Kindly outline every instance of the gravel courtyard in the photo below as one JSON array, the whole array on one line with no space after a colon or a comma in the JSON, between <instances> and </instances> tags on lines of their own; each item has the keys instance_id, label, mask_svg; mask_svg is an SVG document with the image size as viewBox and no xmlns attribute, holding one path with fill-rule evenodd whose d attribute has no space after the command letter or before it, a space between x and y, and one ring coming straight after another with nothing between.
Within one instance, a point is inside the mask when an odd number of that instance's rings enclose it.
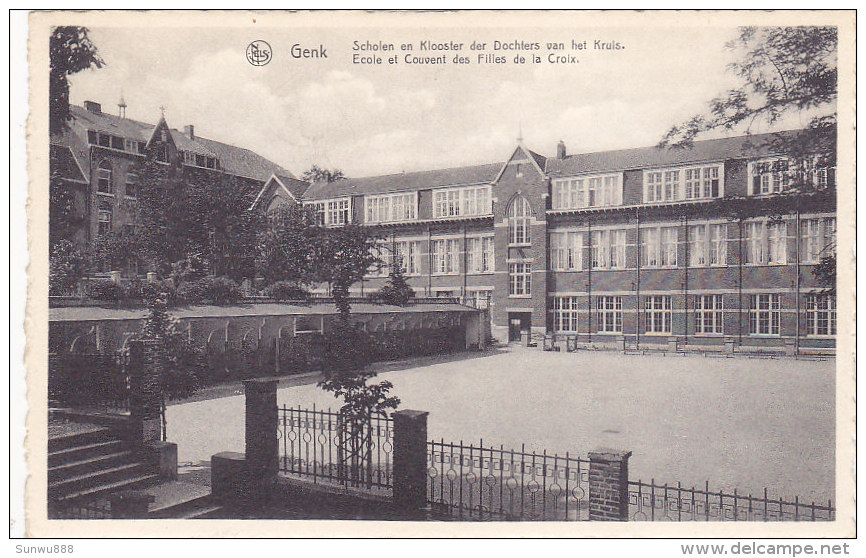
<instances>
[{"instance_id":1,"label":"gravel courtyard","mask_svg":"<svg viewBox=\"0 0 866 558\"><path fill-rule=\"evenodd\" d=\"M711 488L758 494L767 486L771 496L823 500L834 498L835 438L835 363L789 360L712 359L700 357L624 356L618 353L549 353L534 349L515 349L485 356L383 373L378 377L394 383L393 393L402 399L401 408L429 411L429 434L431 438L498 445L562 454L568 452L585 456L587 451L599 447L631 449L630 478L699 486L709 479ZM244 451L244 401L241 395L169 406L167 413L169 439L179 444L179 462L196 464L208 461L211 455L220 451ZM338 401L311 384L279 390L279 404L338 408Z\"/></svg>"}]
</instances>

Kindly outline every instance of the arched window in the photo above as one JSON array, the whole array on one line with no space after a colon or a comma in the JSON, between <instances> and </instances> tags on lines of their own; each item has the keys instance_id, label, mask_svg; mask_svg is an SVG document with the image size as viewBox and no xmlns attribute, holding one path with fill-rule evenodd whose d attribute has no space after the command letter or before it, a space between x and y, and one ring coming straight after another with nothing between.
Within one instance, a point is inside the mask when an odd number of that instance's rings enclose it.
<instances>
[{"instance_id":1,"label":"arched window","mask_svg":"<svg viewBox=\"0 0 866 558\"><path fill-rule=\"evenodd\" d=\"M104 160L99 163L97 171L97 192L104 194L112 194L112 173L113 175L112 167L109 161Z\"/></svg>"},{"instance_id":2,"label":"arched window","mask_svg":"<svg viewBox=\"0 0 866 558\"><path fill-rule=\"evenodd\" d=\"M507 216L509 223L509 244L530 244L530 220L532 213L531 207L528 201L523 197L518 195L511 202L507 211Z\"/></svg>"}]
</instances>

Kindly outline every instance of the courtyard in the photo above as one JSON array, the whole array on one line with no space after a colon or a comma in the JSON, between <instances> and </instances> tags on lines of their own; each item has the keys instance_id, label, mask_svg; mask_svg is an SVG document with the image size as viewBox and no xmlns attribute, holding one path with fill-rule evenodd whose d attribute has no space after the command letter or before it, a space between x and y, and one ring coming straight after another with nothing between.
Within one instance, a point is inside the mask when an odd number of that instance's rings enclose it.
<instances>
[{"instance_id":1,"label":"courtyard","mask_svg":"<svg viewBox=\"0 0 866 558\"><path fill-rule=\"evenodd\" d=\"M481 355L467 353L463 359L420 366L389 365L378 377L392 382L402 408L429 411L428 431L430 439L459 442L518 448L542 452L585 456L587 451L601 447L632 450L629 478L700 487L708 480L712 489L757 494L769 487L769 496L821 501L834 498L835 444L835 362L829 361L722 359L701 357L627 356L613 352L554 353L533 349L513 348ZM206 465L215 452L244 450L244 397L238 394L168 406L168 438L179 445L179 462L190 470ZM279 405L338 409L340 402L311 383L279 389Z\"/></svg>"}]
</instances>

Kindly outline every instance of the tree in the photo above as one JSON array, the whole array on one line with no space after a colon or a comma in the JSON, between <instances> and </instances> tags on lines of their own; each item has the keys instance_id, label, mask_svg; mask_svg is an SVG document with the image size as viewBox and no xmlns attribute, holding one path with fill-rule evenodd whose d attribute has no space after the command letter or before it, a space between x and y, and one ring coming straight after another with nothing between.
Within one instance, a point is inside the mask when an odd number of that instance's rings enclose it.
<instances>
[{"instance_id":1,"label":"tree","mask_svg":"<svg viewBox=\"0 0 866 558\"><path fill-rule=\"evenodd\" d=\"M84 218L76 213L73 190L68 185L63 178L54 154L52 152L51 161L48 167L51 169L49 181L49 242L52 247L62 240L72 240L75 231L85 222Z\"/></svg>"},{"instance_id":2,"label":"tree","mask_svg":"<svg viewBox=\"0 0 866 558\"><path fill-rule=\"evenodd\" d=\"M304 181L312 183L319 182L325 182L329 183L345 179L342 170L338 169L333 169L333 170L322 168L315 164L311 168L303 173L301 177Z\"/></svg>"},{"instance_id":3,"label":"tree","mask_svg":"<svg viewBox=\"0 0 866 558\"><path fill-rule=\"evenodd\" d=\"M137 256L140 251L139 237L127 228L118 232L110 232L106 234L100 235L91 242L89 248L89 257L93 266L103 271L121 270L129 267L137 261Z\"/></svg>"},{"instance_id":4,"label":"tree","mask_svg":"<svg viewBox=\"0 0 866 558\"><path fill-rule=\"evenodd\" d=\"M316 227L312 245L315 270L313 280L330 283L339 315L344 321L348 321L350 306L348 300L351 285L361 280L371 267L380 263L376 253L376 245L379 237L369 228L353 224L349 224L339 227Z\"/></svg>"},{"instance_id":5,"label":"tree","mask_svg":"<svg viewBox=\"0 0 866 558\"><path fill-rule=\"evenodd\" d=\"M281 281L288 281L300 285L310 284L313 276L314 258L313 242L317 235L308 211L296 204L287 204L277 208L268 215L265 227L258 239L256 268L258 275L264 278L269 285Z\"/></svg>"},{"instance_id":6,"label":"tree","mask_svg":"<svg viewBox=\"0 0 866 558\"><path fill-rule=\"evenodd\" d=\"M395 256L394 263L391 268L388 281L378 293L383 303L399 306L405 306L414 295L414 291L408 284L406 280L402 263L402 258Z\"/></svg>"},{"instance_id":7,"label":"tree","mask_svg":"<svg viewBox=\"0 0 866 558\"><path fill-rule=\"evenodd\" d=\"M60 240L51 247L49 266L49 291L51 295L71 294L76 289L79 280L85 276L89 262L84 254L77 250L72 242L68 240Z\"/></svg>"},{"instance_id":8,"label":"tree","mask_svg":"<svg viewBox=\"0 0 866 558\"><path fill-rule=\"evenodd\" d=\"M50 77L49 82L49 125L51 133L60 133L65 129L66 123L71 117L69 109L69 91L68 76L92 67L101 68L105 63L99 55L96 47L88 36L88 29L84 27L70 26L60 26L53 29L50 37L49 44Z\"/></svg>"},{"instance_id":9,"label":"tree","mask_svg":"<svg viewBox=\"0 0 866 558\"><path fill-rule=\"evenodd\" d=\"M787 186L764 209L771 215L778 216L783 212L799 214L804 194L817 201L831 196L835 199L836 126L838 32L836 27L742 27L737 38L726 45L737 57L727 68L741 80L741 85L711 100L707 111L671 128L660 141L659 148L689 149L697 136L713 130L731 130L745 126L747 133L756 121L762 121L770 127L787 115L797 113L810 118L809 123L802 131L773 134L764 146L770 152L787 156L782 171ZM825 248L826 254L813 272L824 284L835 285L835 251ZM738 200L726 200L725 204L733 207L734 218L741 223L745 215ZM827 188L816 179L819 175L825 177L823 181Z\"/></svg>"}]
</instances>

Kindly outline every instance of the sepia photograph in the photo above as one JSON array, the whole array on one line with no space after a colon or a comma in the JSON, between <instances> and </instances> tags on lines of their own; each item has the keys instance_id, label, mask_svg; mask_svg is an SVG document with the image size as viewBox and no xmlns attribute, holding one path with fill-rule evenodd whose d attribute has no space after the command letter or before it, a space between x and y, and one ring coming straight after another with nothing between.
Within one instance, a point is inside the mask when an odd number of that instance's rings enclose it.
<instances>
[{"instance_id":1,"label":"sepia photograph","mask_svg":"<svg viewBox=\"0 0 866 558\"><path fill-rule=\"evenodd\" d=\"M138 12L31 12L30 16L29 221L27 533L34 536L148 536L171 524L180 536L232 532L259 537L275 525L320 526L304 536L329 536L362 524L377 536L459 535L476 524L497 536L530 536L549 523L545 536L854 536L854 12Z\"/></svg>"}]
</instances>

